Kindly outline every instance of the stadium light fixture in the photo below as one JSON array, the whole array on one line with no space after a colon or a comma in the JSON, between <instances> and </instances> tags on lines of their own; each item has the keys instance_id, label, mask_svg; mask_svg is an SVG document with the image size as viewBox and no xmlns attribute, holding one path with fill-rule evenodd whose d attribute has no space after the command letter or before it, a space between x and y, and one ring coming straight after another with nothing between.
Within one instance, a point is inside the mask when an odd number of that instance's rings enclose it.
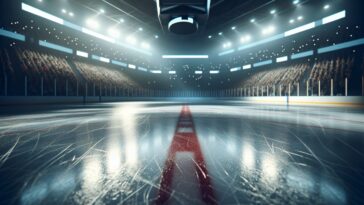
<instances>
[{"instance_id":1,"label":"stadium light fixture","mask_svg":"<svg viewBox=\"0 0 364 205\"><path fill-rule=\"evenodd\" d=\"M72 17L74 16L74 13L73 12L69 12L69 16Z\"/></svg>"},{"instance_id":2,"label":"stadium light fixture","mask_svg":"<svg viewBox=\"0 0 364 205\"><path fill-rule=\"evenodd\" d=\"M250 21L251 23L255 23L256 19L254 18L253 17Z\"/></svg>"},{"instance_id":3,"label":"stadium light fixture","mask_svg":"<svg viewBox=\"0 0 364 205\"><path fill-rule=\"evenodd\" d=\"M210 70L209 73L212 74L219 74L221 72L218 70Z\"/></svg>"},{"instance_id":4,"label":"stadium light fixture","mask_svg":"<svg viewBox=\"0 0 364 205\"><path fill-rule=\"evenodd\" d=\"M160 70L151 70L150 72L154 74L161 74L163 72Z\"/></svg>"},{"instance_id":5,"label":"stadium light fixture","mask_svg":"<svg viewBox=\"0 0 364 205\"><path fill-rule=\"evenodd\" d=\"M235 30L236 28L236 26L232 26L231 29L231 30Z\"/></svg>"},{"instance_id":6,"label":"stadium light fixture","mask_svg":"<svg viewBox=\"0 0 364 205\"><path fill-rule=\"evenodd\" d=\"M99 28L99 24L98 21L94 20L96 19L88 18L90 19L87 19L86 23L88 27L94 29L98 29Z\"/></svg>"},{"instance_id":7,"label":"stadium light fixture","mask_svg":"<svg viewBox=\"0 0 364 205\"><path fill-rule=\"evenodd\" d=\"M67 12L67 10L65 9L60 10L62 11L62 13L66 14Z\"/></svg>"},{"instance_id":8,"label":"stadium light fixture","mask_svg":"<svg viewBox=\"0 0 364 205\"><path fill-rule=\"evenodd\" d=\"M176 74L176 71L170 71L167 73L172 74Z\"/></svg>"},{"instance_id":9,"label":"stadium light fixture","mask_svg":"<svg viewBox=\"0 0 364 205\"><path fill-rule=\"evenodd\" d=\"M24 3L22 3L22 10L24 10L25 11L41 17L57 23L62 25L64 24L64 20L48 13L36 8L31 6Z\"/></svg>"},{"instance_id":10,"label":"stadium light fixture","mask_svg":"<svg viewBox=\"0 0 364 205\"><path fill-rule=\"evenodd\" d=\"M231 72L235 72L241 70L241 67L233 67L235 68L231 68L230 71Z\"/></svg>"},{"instance_id":11,"label":"stadium light fixture","mask_svg":"<svg viewBox=\"0 0 364 205\"><path fill-rule=\"evenodd\" d=\"M271 34L275 31L275 27L271 25L272 26L269 26L263 29L262 32L263 35L267 35Z\"/></svg>"},{"instance_id":12,"label":"stadium light fixture","mask_svg":"<svg viewBox=\"0 0 364 205\"><path fill-rule=\"evenodd\" d=\"M346 12L345 10L340 12L339 12L332 15L326 17L322 19L322 24L326 24L332 22L346 17Z\"/></svg>"},{"instance_id":13,"label":"stadium light fixture","mask_svg":"<svg viewBox=\"0 0 364 205\"><path fill-rule=\"evenodd\" d=\"M101 62L110 63L110 59L109 58L101 57L99 59Z\"/></svg>"},{"instance_id":14,"label":"stadium light fixture","mask_svg":"<svg viewBox=\"0 0 364 205\"><path fill-rule=\"evenodd\" d=\"M104 9L100 9L99 12L103 14L105 13L105 10Z\"/></svg>"},{"instance_id":15,"label":"stadium light fixture","mask_svg":"<svg viewBox=\"0 0 364 205\"><path fill-rule=\"evenodd\" d=\"M276 14L276 10L274 9L270 11L271 12L269 13L273 15Z\"/></svg>"},{"instance_id":16,"label":"stadium light fixture","mask_svg":"<svg viewBox=\"0 0 364 205\"><path fill-rule=\"evenodd\" d=\"M77 50L76 53L76 55L81 57L88 58L89 54L86 52L81 51Z\"/></svg>"},{"instance_id":17,"label":"stadium light fixture","mask_svg":"<svg viewBox=\"0 0 364 205\"><path fill-rule=\"evenodd\" d=\"M328 4L324 5L323 9L324 7L324 10L327 10L331 7L329 6L331 5Z\"/></svg>"},{"instance_id":18,"label":"stadium light fixture","mask_svg":"<svg viewBox=\"0 0 364 205\"><path fill-rule=\"evenodd\" d=\"M43 18L56 23L60 24L64 26L72 29L76 31L79 31L86 34L103 40L108 42L113 43L119 46L125 47L132 50L151 56L153 55L152 53L127 44L122 42L117 42L112 38L108 36L101 34L82 26L63 20L63 19L46 12L34 7L22 2L21 4L21 8L22 10ZM16 38L18 38L23 41L24 36L20 36ZM85 24L87 24L87 20L86 19ZM95 26L93 25L94 26L89 26L91 27Z\"/></svg>"},{"instance_id":19,"label":"stadium light fixture","mask_svg":"<svg viewBox=\"0 0 364 205\"><path fill-rule=\"evenodd\" d=\"M221 32L219 32L218 35L220 36L224 33Z\"/></svg>"},{"instance_id":20,"label":"stadium light fixture","mask_svg":"<svg viewBox=\"0 0 364 205\"><path fill-rule=\"evenodd\" d=\"M138 70L145 72L149 71L148 70L147 68L141 67L139 65Z\"/></svg>"},{"instance_id":21,"label":"stadium light fixture","mask_svg":"<svg viewBox=\"0 0 364 205\"><path fill-rule=\"evenodd\" d=\"M203 71L199 70L197 70L196 69L195 74L199 75L203 74Z\"/></svg>"},{"instance_id":22,"label":"stadium light fixture","mask_svg":"<svg viewBox=\"0 0 364 205\"><path fill-rule=\"evenodd\" d=\"M251 69L252 65L250 64L245 65L243 66L243 70Z\"/></svg>"},{"instance_id":23,"label":"stadium light fixture","mask_svg":"<svg viewBox=\"0 0 364 205\"><path fill-rule=\"evenodd\" d=\"M295 5L299 4L299 0L294 0L292 3Z\"/></svg>"},{"instance_id":24,"label":"stadium light fixture","mask_svg":"<svg viewBox=\"0 0 364 205\"><path fill-rule=\"evenodd\" d=\"M108 35L114 38L119 38L120 36L120 32L116 29L113 27L112 27L108 29Z\"/></svg>"},{"instance_id":25,"label":"stadium light fixture","mask_svg":"<svg viewBox=\"0 0 364 205\"><path fill-rule=\"evenodd\" d=\"M288 56L282 56L284 57L280 57L276 58L276 62L278 63L282 62L286 62L288 60Z\"/></svg>"},{"instance_id":26,"label":"stadium light fixture","mask_svg":"<svg viewBox=\"0 0 364 205\"><path fill-rule=\"evenodd\" d=\"M150 44L146 42L142 42L141 45L142 48L146 49L150 49Z\"/></svg>"},{"instance_id":27,"label":"stadium light fixture","mask_svg":"<svg viewBox=\"0 0 364 205\"><path fill-rule=\"evenodd\" d=\"M213 37L210 35L207 37L210 39Z\"/></svg>"},{"instance_id":28,"label":"stadium light fixture","mask_svg":"<svg viewBox=\"0 0 364 205\"><path fill-rule=\"evenodd\" d=\"M303 16L299 16L298 15L297 20L302 21L303 20Z\"/></svg>"},{"instance_id":29,"label":"stadium light fixture","mask_svg":"<svg viewBox=\"0 0 364 205\"><path fill-rule=\"evenodd\" d=\"M315 28L315 22L310 22L312 23L309 23L299 27L293 29L285 32L284 35L285 37L293 35L299 33L309 30L313 28Z\"/></svg>"},{"instance_id":30,"label":"stadium light fixture","mask_svg":"<svg viewBox=\"0 0 364 205\"><path fill-rule=\"evenodd\" d=\"M217 55L222 56L236 52L235 51L235 49L229 49L231 50L227 50L222 52Z\"/></svg>"},{"instance_id":31,"label":"stadium light fixture","mask_svg":"<svg viewBox=\"0 0 364 205\"><path fill-rule=\"evenodd\" d=\"M251 36L249 35L244 35L246 36L242 36L240 39L241 44L242 43L246 43L250 41L251 40Z\"/></svg>"},{"instance_id":32,"label":"stadium light fixture","mask_svg":"<svg viewBox=\"0 0 364 205\"><path fill-rule=\"evenodd\" d=\"M207 59L210 57L207 55L162 55L162 58L167 59Z\"/></svg>"},{"instance_id":33,"label":"stadium light fixture","mask_svg":"<svg viewBox=\"0 0 364 205\"><path fill-rule=\"evenodd\" d=\"M155 35L154 38L157 39L160 37L157 35Z\"/></svg>"},{"instance_id":34,"label":"stadium light fixture","mask_svg":"<svg viewBox=\"0 0 364 205\"><path fill-rule=\"evenodd\" d=\"M294 19L290 19L289 22L291 24L295 23L295 20Z\"/></svg>"},{"instance_id":35,"label":"stadium light fixture","mask_svg":"<svg viewBox=\"0 0 364 205\"><path fill-rule=\"evenodd\" d=\"M127 43L134 44L132 45L136 44L137 41L135 37L133 36L128 36L126 39Z\"/></svg>"},{"instance_id":36,"label":"stadium light fixture","mask_svg":"<svg viewBox=\"0 0 364 205\"><path fill-rule=\"evenodd\" d=\"M115 39L109 37L99 33L93 31L86 28L82 28L82 32L95 37L109 42L111 43L115 43Z\"/></svg>"},{"instance_id":37,"label":"stadium light fixture","mask_svg":"<svg viewBox=\"0 0 364 205\"><path fill-rule=\"evenodd\" d=\"M232 46L231 42L227 42L223 44L223 48L230 48Z\"/></svg>"},{"instance_id":38,"label":"stadium light fixture","mask_svg":"<svg viewBox=\"0 0 364 205\"><path fill-rule=\"evenodd\" d=\"M132 64L128 64L128 68L132 69L136 69L136 66Z\"/></svg>"}]
</instances>

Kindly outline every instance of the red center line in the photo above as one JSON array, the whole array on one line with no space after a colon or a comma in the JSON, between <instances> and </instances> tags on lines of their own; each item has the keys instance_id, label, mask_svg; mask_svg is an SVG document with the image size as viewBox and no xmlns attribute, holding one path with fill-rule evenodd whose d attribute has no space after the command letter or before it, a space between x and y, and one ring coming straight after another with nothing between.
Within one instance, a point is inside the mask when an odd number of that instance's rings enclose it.
<instances>
[{"instance_id":1,"label":"red center line","mask_svg":"<svg viewBox=\"0 0 364 205\"><path fill-rule=\"evenodd\" d=\"M175 160L177 152L190 152L194 153L195 169L198 176L199 184L202 200L207 204L217 204L217 201L215 197L214 192L204 159L197 136L195 131L195 127L193 122L192 115L188 107L189 106L183 106L177 125L175 133L169 150L167 159L165 163L164 169L162 173L161 180L160 188L156 202L156 204L163 204L167 202L170 197L173 190L171 186L172 186L173 176L176 164Z\"/></svg>"}]
</instances>

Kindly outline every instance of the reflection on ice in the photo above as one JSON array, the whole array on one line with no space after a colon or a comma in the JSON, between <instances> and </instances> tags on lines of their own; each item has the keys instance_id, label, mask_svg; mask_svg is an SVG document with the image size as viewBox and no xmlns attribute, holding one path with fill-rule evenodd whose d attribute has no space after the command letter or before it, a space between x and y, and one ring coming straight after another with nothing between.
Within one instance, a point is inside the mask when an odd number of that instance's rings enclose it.
<instances>
[{"instance_id":1,"label":"reflection on ice","mask_svg":"<svg viewBox=\"0 0 364 205\"><path fill-rule=\"evenodd\" d=\"M149 107L139 103L120 103L108 110L103 108L92 114L93 109L79 109L73 119L52 127L47 123L36 125L31 132L25 132L29 127L17 123L20 119L12 119L16 127L25 127L17 134L22 136L16 144L9 143L12 136L2 135L2 139L7 139L0 142L1 153L6 153L12 148L7 161L3 163L0 172L0 185L7 188L0 188L0 204L10 204L1 202L4 191L16 184L11 195L15 204L143 204L153 204L159 187L161 174L176 126L177 119L181 106ZM332 205L359 204L363 200L357 193L362 186L362 164L352 162L363 162L358 156L361 152L362 140L357 140L357 133L353 133L348 130L330 129L331 125L327 121L319 128L310 125L313 114L281 110L277 111L265 109L259 112L251 108L225 106L222 112L212 105L207 113L205 106L191 106L194 122L205 161L207 170L219 204L328 204ZM196 177L195 169L188 169L194 164L182 164L192 156L178 156L179 163L173 177L175 199L181 204L192 204L196 201L194 193L200 196L193 184ZM291 119L297 115L307 126L286 123ZM60 111L48 122L55 122L56 118L67 116L69 112ZM51 112L45 116L41 116L44 122L53 117ZM11 182L3 182L7 176L16 176L16 180L11 177ZM0 128L5 130L9 124ZM12 175L13 169L17 173ZM273 116L279 116L278 120Z\"/></svg>"},{"instance_id":2,"label":"reflection on ice","mask_svg":"<svg viewBox=\"0 0 364 205\"><path fill-rule=\"evenodd\" d=\"M107 150L107 170L110 175L113 176L118 173L121 167L121 155L122 157L121 148L121 144L117 144L117 143L115 144L110 144Z\"/></svg>"},{"instance_id":3,"label":"reflection on ice","mask_svg":"<svg viewBox=\"0 0 364 205\"><path fill-rule=\"evenodd\" d=\"M94 155L90 157L87 157L84 161L83 170L83 174L82 187L83 193L87 194L91 197L93 196L92 195L97 193L101 189L103 172L102 171L102 166L100 157L98 155Z\"/></svg>"},{"instance_id":4,"label":"reflection on ice","mask_svg":"<svg viewBox=\"0 0 364 205\"><path fill-rule=\"evenodd\" d=\"M275 155L269 154L265 154L265 156L263 156L262 163L262 169L261 167L262 173L262 177L266 180L270 182L277 180L278 172L278 168L277 161L275 157Z\"/></svg>"},{"instance_id":5,"label":"reflection on ice","mask_svg":"<svg viewBox=\"0 0 364 205\"><path fill-rule=\"evenodd\" d=\"M110 131L109 129L110 134L109 141L118 141L124 143L125 163L127 167L133 169L137 168L138 158L138 151L137 130L139 109L141 108L139 104L124 104L114 109L113 112L112 117L110 121L112 125ZM109 151L113 152L117 152L116 154L121 155L120 148L121 150L121 143L120 146L114 144ZM116 165L120 162L120 158L115 158L112 160L119 160L119 162L111 163L112 166Z\"/></svg>"},{"instance_id":6,"label":"reflection on ice","mask_svg":"<svg viewBox=\"0 0 364 205\"><path fill-rule=\"evenodd\" d=\"M255 169L255 156L254 149L250 143L249 142L245 142L243 143L242 152L242 168L240 169L250 171Z\"/></svg>"}]
</instances>

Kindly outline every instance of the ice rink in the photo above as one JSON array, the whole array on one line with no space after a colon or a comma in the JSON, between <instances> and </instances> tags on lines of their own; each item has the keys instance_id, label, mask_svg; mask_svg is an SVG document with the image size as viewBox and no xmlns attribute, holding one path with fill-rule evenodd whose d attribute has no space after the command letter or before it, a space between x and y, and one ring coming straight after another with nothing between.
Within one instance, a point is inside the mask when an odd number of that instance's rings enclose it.
<instances>
[{"instance_id":1,"label":"ice rink","mask_svg":"<svg viewBox=\"0 0 364 205\"><path fill-rule=\"evenodd\" d=\"M364 204L364 113L361 109L337 108L296 107L241 104L243 103L219 101L215 103L207 102L186 103L182 102L139 102L109 103L89 105L77 105L26 107L0 107L0 204L178 204Z\"/></svg>"}]
</instances>

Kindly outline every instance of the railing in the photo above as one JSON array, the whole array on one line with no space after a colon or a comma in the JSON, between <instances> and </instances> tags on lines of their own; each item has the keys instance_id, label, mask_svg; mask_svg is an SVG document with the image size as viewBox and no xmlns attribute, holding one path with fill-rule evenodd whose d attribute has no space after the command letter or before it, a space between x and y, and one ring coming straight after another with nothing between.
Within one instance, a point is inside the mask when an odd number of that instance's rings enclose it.
<instances>
[{"instance_id":1,"label":"railing","mask_svg":"<svg viewBox=\"0 0 364 205\"><path fill-rule=\"evenodd\" d=\"M206 90L168 90L148 89L116 85L112 83L108 84L84 82L80 82L76 80L62 79L56 79L50 80L42 77L38 78L25 76L24 79L14 78L10 81L6 75L0 82L0 96L64 96L107 97L226 97L281 96L364 96L364 76L361 77L361 83L350 83L350 79L345 78L340 81L336 82L332 79L323 81L319 80L307 80L304 84L300 83L270 85L258 86L248 86L228 89ZM350 87L348 85L356 85Z\"/></svg>"}]
</instances>

